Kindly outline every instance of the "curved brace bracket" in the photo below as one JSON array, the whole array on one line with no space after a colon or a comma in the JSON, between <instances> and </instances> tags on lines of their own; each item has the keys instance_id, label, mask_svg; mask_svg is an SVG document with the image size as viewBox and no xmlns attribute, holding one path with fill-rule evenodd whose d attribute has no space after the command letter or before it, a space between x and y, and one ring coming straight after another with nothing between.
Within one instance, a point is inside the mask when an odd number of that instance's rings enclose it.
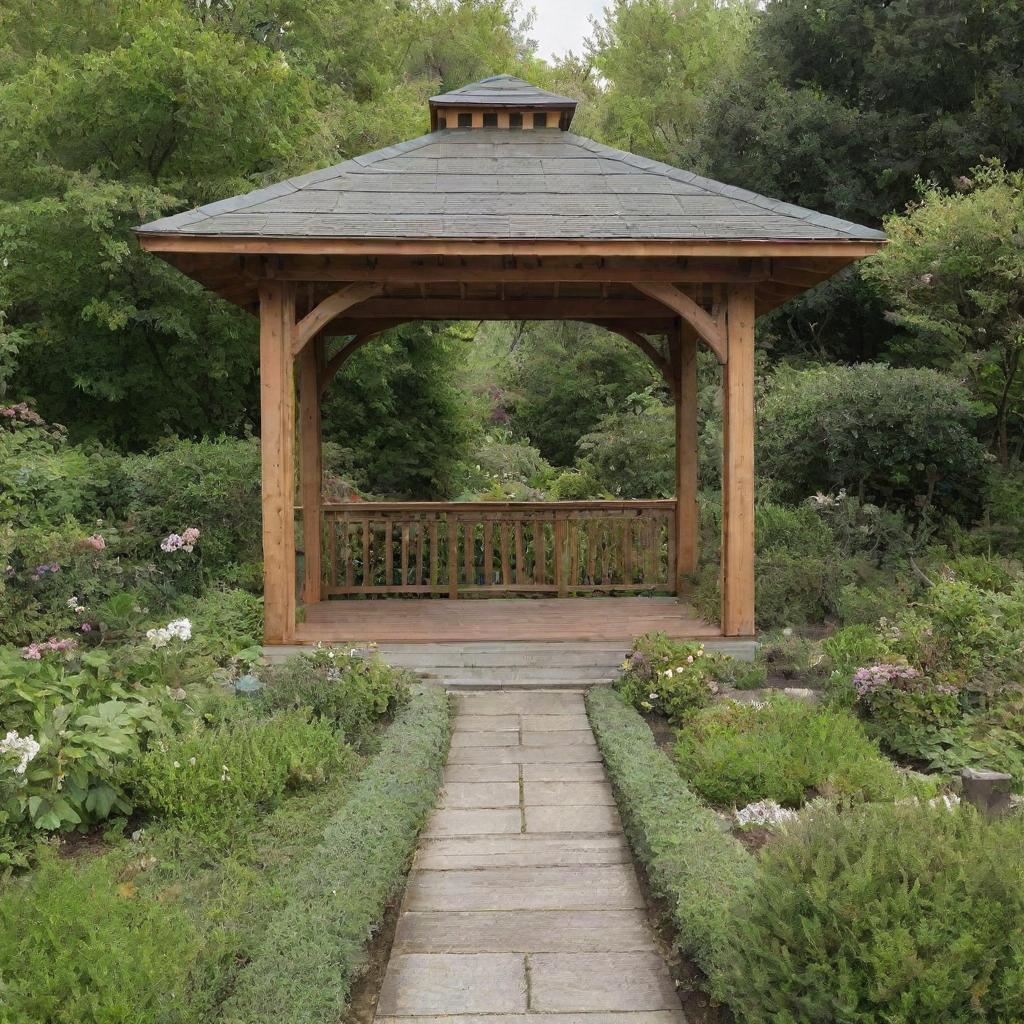
<instances>
[{"instance_id":1,"label":"curved brace bracket","mask_svg":"<svg viewBox=\"0 0 1024 1024\"><path fill-rule=\"evenodd\" d=\"M291 348L292 356L296 357L313 337L333 319L351 307L381 293L384 288L379 284L368 282L355 282L347 285L339 289L322 301L301 320L292 329Z\"/></svg>"},{"instance_id":2,"label":"curved brace bracket","mask_svg":"<svg viewBox=\"0 0 1024 1024\"><path fill-rule=\"evenodd\" d=\"M675 394L677 384L670 360L660 353L652 342L641 333L619 325L613 321L593 320L590 322L622 337L642 350L660 371L673 395Z\"/></svg>"},{"instance_id":3,"label":"curved brace bracket","mask_svg":"<svg viewBox=\"0 0 1024 1024\"><path fill-rule=\"evenodd\" d=\"M689 296L672 284L656 283L635 284L635 287L644 294L660 302L689 323L701 338L714 352L720 364L725 365L728 358L728 344L726 328L722 321L707 312Z\"/></svg>"},{"instance_id":4,"label":"curved brace bracket","mask_svg":"<svg viewBox=\"0 0 1024 1024\"><path fill-rule=\"evenodd\" d=\"M376 325L379 329L369 332L355 335L332 356L322 368L319 378L320 393L324 394L333 379L353 354L370 341L391 328L409 322L404 320L382 320Z\"/></svg>"}]
</instances>

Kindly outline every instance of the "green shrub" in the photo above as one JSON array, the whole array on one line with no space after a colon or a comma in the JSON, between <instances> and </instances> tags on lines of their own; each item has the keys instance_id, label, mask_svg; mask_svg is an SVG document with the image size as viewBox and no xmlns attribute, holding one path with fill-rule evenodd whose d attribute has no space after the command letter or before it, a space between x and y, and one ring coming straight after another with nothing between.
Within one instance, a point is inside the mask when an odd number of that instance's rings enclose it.
<instances>
[{"instance_id":1,"label":"green shrub","mask_svg":"<svg viewBox=\"0 0 1024 1024\"><path fill-rule=\"evenodd\" d=\"M876 628L869 625L860 624L845 626L836 630L822 642L822 651L827 657L834 676L843 677L848 681L858 667L871 664L882 656L885 650Z\"/></svg>"},{"instance_id":2,"label":"green shrub","mask_svg":"<svg viewBox=\"0 0 1024 1024\"><path fill-rule=\"evenodd\" d=\"M787 806L800 807L812 795L858 800L892 799L913 793L913 786L885 758L854 716L840 709L821 708L780 696L756 706L725 702L694 714L679 732L676 753L681 772L703 798L721 806L742 806L766 798Z\"/></svg>"},{"instance_id":3,"label":"green shrub","mask_svg":"<svg viewBox=\"0 0 1024 1024\"><path fill-rule=\"evenodd\" d=\"M985 508L983 518L972 538L974 542L983 546L983 550L995 550L1018 559L1024 559L1024 469L1019 462L1005 470L993 467L985 494Z\"/></svg>"},{"instance_id":4,"label":"green shrub","mask_svg":"<svg viewBox=\"0 0 1024 1024\"><path fill-rule=\"evenodd\" d=\"M719 654L706 652L702 643L675 640L662 633L648 633L636 639L630 656L623 665L623 673L615 684L615 688L631 706L639 710L661 712L672 721L680 721L693 711L708 705L717 689L718 677L725 674L724 664L731 659Z\"/></svg>"},{"instance_id":5,"label":"green shrub","mask_svg":"<svg viewBox=\"0 0 1024 1024\"><path fill-rule=\"evenodd\" d=\"M435 801L449 740L450 714L447 697L441 689L429 689L415 696L387 731L379 752L367 766L345 805L327 825L322 842L286 884L288 902L269 924L248 966L242 973L225 1010L225 1019L235 1024L261 1024L269 1019L285 1024L333 1024L342 1017L353 983L365 966L367 941L399 888L415 847L418 833Z\"/></svg>"},{"instance_id":6,"label":"green shrub","mask_svg":"<svg viewBox=\"0 0 1024 1024\"><path fill-rule=\"evenodd\" d=\"M409 699L409 684L413 678L409 673L391 667L376 656L368 658L338 650L327 649L302 654L259 671L265 686L262 699L269 708L306 708L317 718L327 721L351 742L356 743L365 739L382 717L391 714Z\"/></svg>"},{"instance_id":7,"label":"green shrub","mask_svg":"<svg viewBox=\"0 0 1024 1024\"><path fill-rule=\"evenodd\" d=\"M143 1024L164 1019L170 1008L183 1002L188 993L188 973L200 941L174 901L160 902L137 899L131 882L119 883L111 858L100 858L83 865L49 856L33 873L16 882L8 882L0 894L0 1020L27 1024Z\"/></svg>"},{"instance_id":8,"label":"green shrub","mask_svg":"<svg viewBox=\"0 0 1024 1024\"><path fill-rule=\"evenodd\" d=\"M186 606L193 626L193 646L197 654L204 654L219 662L224 662L244 649L258 646L262 643L263 621L263 598L244 590L214 587Z\"/></svg>"},{"instance_id":9,"label":"green shrub","mask_svg":"<svg viewBox=\"0 0 1024 1024\"><path fill-rule=\"evenodd\" d=\"M845 626L855 626L859 624L868 624L875 625L883 618L890 618L900 613L906 606L908 599L907 595L891 582L862 584L850 583L842 585L835 603L835 614Z\"/></svg>"},{"instance_id":10,"label":"green shrub","mask_svg":"<svg viewBox=\"0 0 1024 1024\"><path fill-rule=\"evenodd\" d=\"M151 453L127 459L127 468L133 484L129 515L134 528L129 549L135 557L154 561L168 572L180 573L179 588L197 592L204 576L231 572L235 566L261 560L261 522L260 455L257 441L222 438L202 441L168 440ZM200 538L191 557L180 550L169 555L160 550L160 541L172 533L180 534L190 526L200 530Z\"/></svg>"},{"instance_id":11,"label":"green shrub","mask_svg":"<svg viewBox=\"0 0 1024 1024\"><path fill-rule=\"evenodd\" d=\"M350 770L356 761L354 753L340 741L332 726L327 721L311 720L306 710L278 712L265 719L256 717L252 710L240 705L237 713L208 729L195 722L179 736L158 741L125 771L125 782L138 810L169 820L215 848L229 845L238 838L238 828L276 805L286 790L322 784L335 772Z\"/></svg>"},{"instance_id":12,"label":"green shrub","mask_svg":"<svg viewBox=\"0 0 1024 1024\"><path fill-rule=\"evenodd\" d=\"M972 811L914 806L871 805L843 811L822 809L806 816L765 849L753 889L725 924L726 940L718 967L719 992L742 1021L752 1024L840 1021L862 1024L884 1021L923 1024L966 1024L981 1021L1019 1021L1024 1003L1024 932L1019 925L1024 913L1024 833L1020 819L986 825Z\"/></svg>"},{"instance_id":13,"label":"green shrub","mask_svg":"<svg viewBox=\"0 0 1024 1024\"><path fill-rule=\"evenodd\" d=\"M978 513L986 472L986 452L975 436L976 418L967 388L952 378L931 369L894 369L883 365L831 366L798 371L784 367L777 371L761 405L758 438L759 467L774 481L783 499L796 503L817 492L845 491L876 504L901 509L917 516L925 503L970 522Z\"/></svg>"},{"instance_id":14,"label":"green shrub","mask_svg":"<svg viewBox=\"0 0 1024 1024\"><path fill-rule=\"evenodd\" d=\"M618 804L633 851L646 870L653 895L666 903L677 947L710 974L719 959L734 905L743 901L754 876L755 863L739 843L722 828L716 816L683 785L674 766L656 745L647 724L615 694L607 689L593 688L587 693L587 713L615 790Z\"/></svg>"}]
</instances>

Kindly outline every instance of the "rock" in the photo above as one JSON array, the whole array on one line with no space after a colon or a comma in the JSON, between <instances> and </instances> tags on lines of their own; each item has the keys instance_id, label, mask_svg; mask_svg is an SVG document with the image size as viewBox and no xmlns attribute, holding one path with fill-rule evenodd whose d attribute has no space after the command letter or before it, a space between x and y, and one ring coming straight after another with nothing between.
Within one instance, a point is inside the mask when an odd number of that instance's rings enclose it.
<instances>
[{"instance_id":1,"label":"rock","mask_svg":"<svg viewBox=\"0 0 1024 1024\"><path fill-rule=\"evenodd\" d=\"M964 768L961 774L963 797L989 817L999 816L1007 812L1012 805L1011 777L1008 773Z\"/></svg>"}]
</instances>

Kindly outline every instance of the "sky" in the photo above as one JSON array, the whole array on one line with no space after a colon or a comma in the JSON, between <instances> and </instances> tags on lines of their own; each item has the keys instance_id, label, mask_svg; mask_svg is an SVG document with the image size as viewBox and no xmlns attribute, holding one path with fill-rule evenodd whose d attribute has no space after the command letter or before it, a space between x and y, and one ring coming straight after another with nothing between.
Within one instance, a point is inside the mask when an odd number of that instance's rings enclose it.
<instances>
[{"instance_id":1,"label":"sky","mask_svg":"<svg viewBox=\"0 0 1024 1024\"><path fill-rule=\"evenodd\" d=\"M538 54L547 60L554 55L562 55L571 49L579 56L582 52L584 38L590 34L589 16L598 15L609 0L526 0L524 7L534 7L536 14L535 23L528 35L539 43Z\"/></svg>"}]
</instances>

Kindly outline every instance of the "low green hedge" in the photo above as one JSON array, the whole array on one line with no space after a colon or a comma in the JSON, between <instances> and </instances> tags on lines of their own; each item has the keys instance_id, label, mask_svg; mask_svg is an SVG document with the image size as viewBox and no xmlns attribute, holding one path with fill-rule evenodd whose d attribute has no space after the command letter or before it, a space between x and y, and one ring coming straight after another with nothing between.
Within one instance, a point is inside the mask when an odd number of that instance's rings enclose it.
<instances>
[{"instance_id":1,"label":"low green hedge","mask_svg":"<svg viewBox=\"0 0 1024 1024\"><path fill-rule=\"evenodd\" d=\"M588 715L615 790L622 818L634 852L645 867L653 893L668 904L678 948L706 971L714 989L716 969L733 905L749 891L756 865L738 841L726 832L718 818L685 787L672 763L655 743L650 730L639 715L610 690L596 687L587 696Z\"/></svg>"},{"instance_id":2,"label":"low green hedge","mask_svg":"<svg viewBox=\"0 0 1024 1024\"><path fill-rule=\"evenodd\" d=\"M269 926L224 1010L223 1019L230 1024L260 1024L271 1019L278 1024L333 1024L340 1019L354 983L365 963L367 941L401 884L421 827L435 802L450 736L450 711L446 694L437 688L418 693L399 714L344 806L326 826L323 840L288 884L288 902Z\"/></svg>"}]
</instances>

